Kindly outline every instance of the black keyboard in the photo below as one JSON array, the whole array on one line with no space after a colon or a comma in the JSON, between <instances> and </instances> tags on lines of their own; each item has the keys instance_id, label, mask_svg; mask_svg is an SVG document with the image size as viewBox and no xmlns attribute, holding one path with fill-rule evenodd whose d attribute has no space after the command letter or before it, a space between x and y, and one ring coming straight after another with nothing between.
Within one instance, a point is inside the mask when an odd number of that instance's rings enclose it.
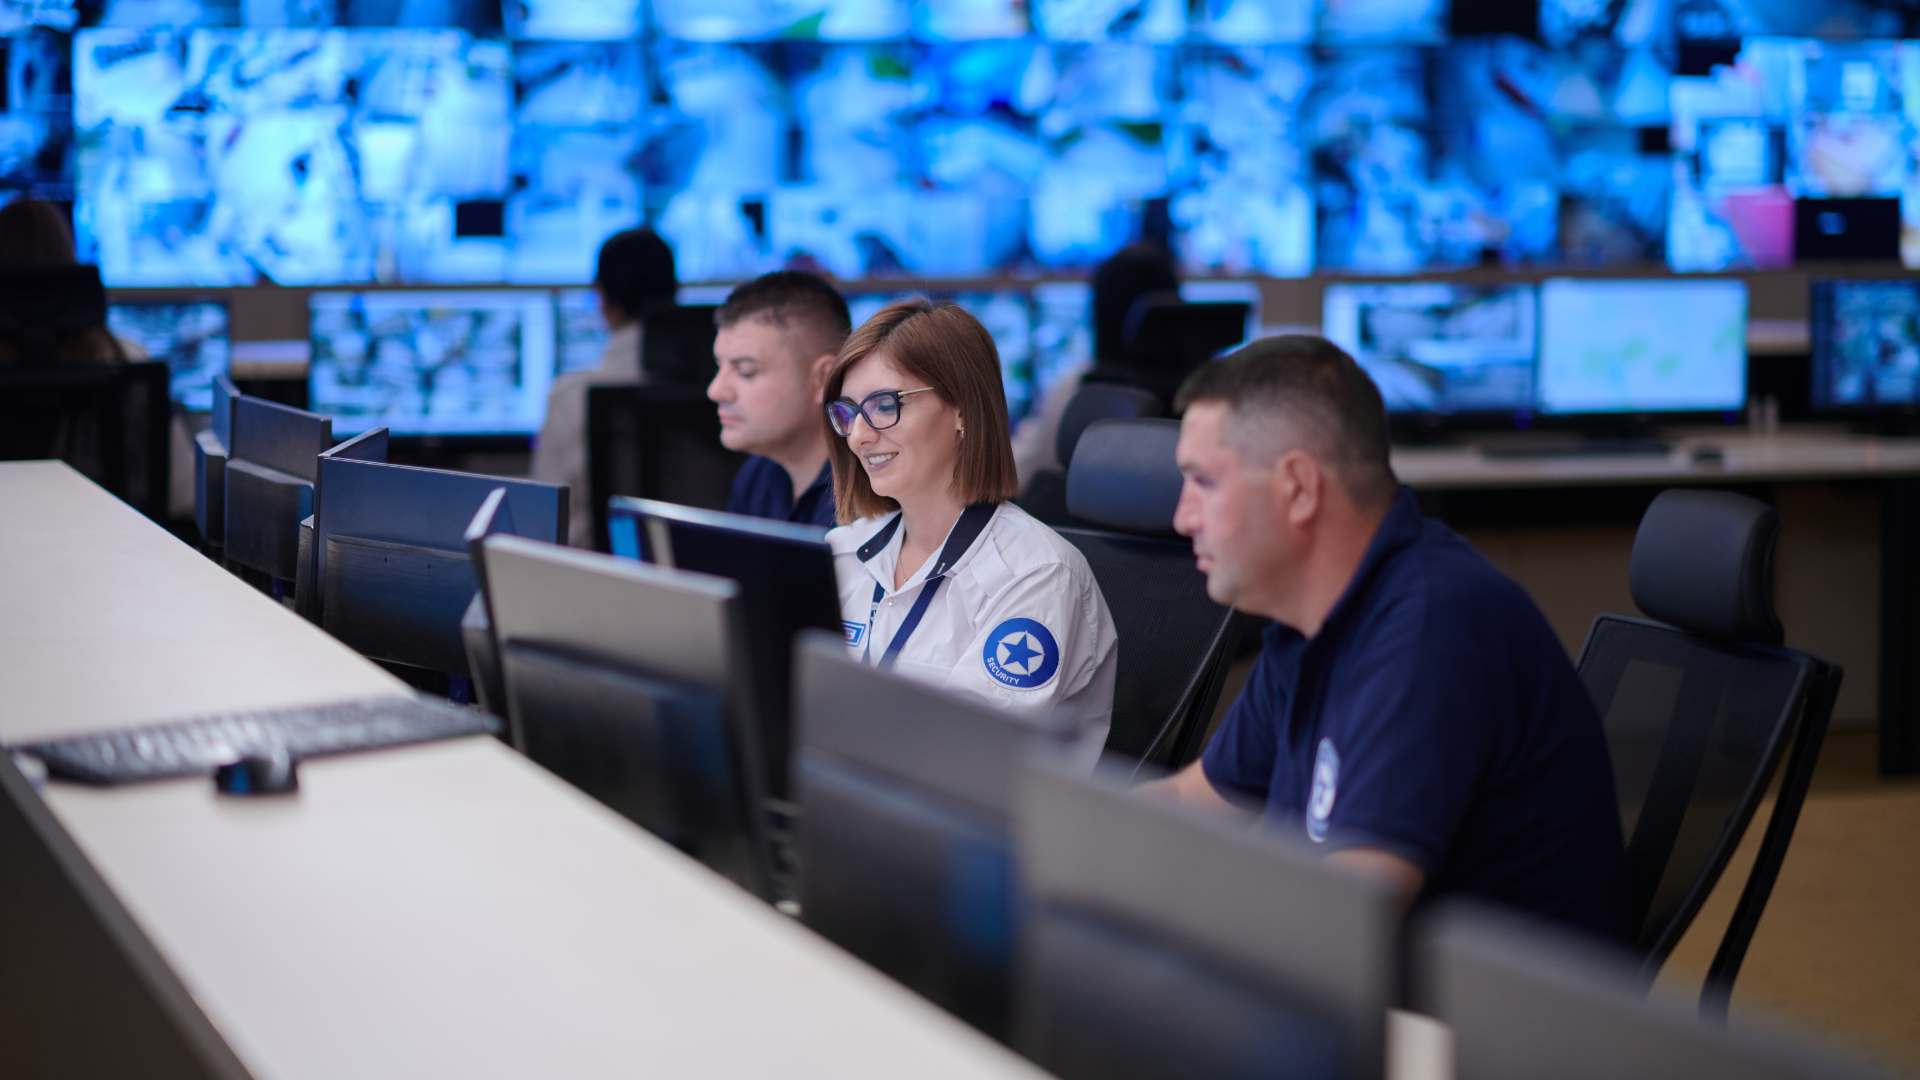
<instances>
[{"instance_id":1,"label":"black keyboard","mask_svg":"<svg viewBox=\"0 0 1920 1080\"><path fill-rule=\"evenodd\" d=\"M13 747L41 759L50 777L90 784L115 785L206 773L240 758L281 748L294 760L497 732L500 722L489 714L436 699L395 697L266 712L232 714Z\"/></svg>"}]
</instances>

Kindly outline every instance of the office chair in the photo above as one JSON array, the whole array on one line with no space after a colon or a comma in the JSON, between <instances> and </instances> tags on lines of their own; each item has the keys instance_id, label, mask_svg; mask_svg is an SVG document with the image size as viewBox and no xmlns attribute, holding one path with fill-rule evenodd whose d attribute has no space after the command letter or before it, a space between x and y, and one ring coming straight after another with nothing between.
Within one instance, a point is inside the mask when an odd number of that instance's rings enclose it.
<instances>
[{"instance_id":1,"label":"office chair","mask_svg":"<svg viewBox=\"0 0 1920 1080\"><path fill-rule=\"evenodd\" d=\"M809 630L796 644L794 781L801 810L798 827L802 917L811 928L988 1034L1005 1041L1009 1034L1013 947L1017 920L1011 846L1012 787L1021 761L1045 742L1046 733L973 702L853 662L839 636Z\"/></svg>"},{"instance_id":2,"label":"office chair","mask_svg":"<svg viewBox=\"0 0 1920 1080\"><path fill-rule=\"evenodd\" d=\"M1109 382L1129 384L1149 391L1169 405L1186 376L1219 353L1245 341L1251 306L1244 302L1187 303L1175 292L1157 292L1142 295L1132 303L1122 327L1121 356L1103 359L1085 376L1088 383Z\"/></svg>"},{"instance_id":3,"label":"office chair","mask_svg":"<svg viewBox=\"0 0 1920 1080\"><path fill-rule=\"evenodd\" d=\"M643 319L641 366L651 384L705 389L718 371L713 348L717 334L716 305L689 305L661 307L648 312Z\"/></svg>"},{"instance_id":4,"label":"office chair","mask_svg":"<svg viewBox=\"0 0 1920 1080\"><path fill-rule=\"evenodd\" d=\"M1118 629L1120 658L1107 751L1142 763L1177 769L1198 756L1237 645L1253 620L1213 602L1207 595L1205 576L1196 568L1190 544L1173 533L1172 522L1183 479L1173 461L1179 423L1166 419L1118 419L1093 422L1080 439L1068 474L1067 503L1074 518L1095 527L1056 530L1086 556Z\"/></svg>"},{"instance_id":5,"label":"office chair","mask_svg":"<svg viewBox=\"0 0 1920 1080\"><path fill-rule=\"evenodd\" d=\"M1724 1018L1731 989L1784 858L1804 800L1843 674L1840 666L1781 646L1783 632L1772 606L1771 571L1780 518L1774 510L1746 496L1714 491L1668 490L1654 499L1639 527L1632 554L1631 591L1636 604L1651 620L1608 614L1596 618L1580 656L1579 672L1604 722L1623 817L1636 944L1643 958L1641 977L1649 984L1716 884L1745 832L1783 755L1787 760L1777 800L1756 860L1710 970L1701 996L1702 1015Z\"/></svg>"},{"instance_id":6,"label":"office chair","mask_svg":"<svg viewBox=\"0 0 1920 1080\"><path fill-rule=\"evenodd\" d=\"M1016 866L1025 904L1016 977L1016 1047L1062 1080L1173 1080L1191 1077L1377 1078L1382 1076L1387 1009L1397 993L1399 907L1383 882L1326 866L1304 840L1249 832L1246 828L1040 763L1022 769L1015 791Z\"/></svg>"},{"instance_id":7,"label":"office chair","mask_svg":"<svg viewBox=\"0 0 1920 1080\"><path fill-rule=\"evenodd\" d=\"M167 517L170 446L169 370L163 361L126 364L0 365L0 460L61 459L150 518L163 523Z\"/></svg>"},{"instance_id":8,"label":"office chair","mask_svg":"<svg viewBox=\"0 0 1920 1080\"><path fill-rule=\"evenodd\" d=\"M1165 405L1154 394L1136 387L1115 383L1087 383L1078 389L1064 411L1056 437L1055 453L1062 467L1039 470L1031 478L1019 501L1022 508L1037 519L1051 526L1073 525L1066 504L1066 479L1074 451L1085 429L1096 420L1165 416Z\"/></svg>"},{"instance_id":9,"label":"office chair","mask_svg":"<svg viewBox=\"0 0 1920 1080\"><path fill-rule=\"evenodd\" d=\"M593 499L594 540L599 551L611 550L607 530L607 500L619 494L707 509L725 509L733 479L748 455L726 449L720 442L720 427L716 407L705 395L704 387L665 385L599 385L588 389L588 433L589 493L575 495Z\"/></svg>"}]
</instances>

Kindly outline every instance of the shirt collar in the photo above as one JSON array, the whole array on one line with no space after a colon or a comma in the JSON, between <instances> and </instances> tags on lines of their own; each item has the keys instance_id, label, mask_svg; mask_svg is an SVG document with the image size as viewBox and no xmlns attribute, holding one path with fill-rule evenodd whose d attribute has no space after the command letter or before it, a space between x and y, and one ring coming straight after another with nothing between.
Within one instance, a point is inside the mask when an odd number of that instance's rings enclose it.
<instances>
[{"instance_id":1,"label":"shirt collar","mask_svg":"<svg viewBox=\"0 0 1920 1080\"><path fill-rule=\"evenodd\" d=\"M1365 595L1381 568L1397 554L1411 545L1418 539L1423 519L1416 494L1411 488L1401 485L1346 588L1324 621L1319 638L1327 637L1327 632L1351 617L1353 611L1365 603Z\"/></svg>"}]
</instances>

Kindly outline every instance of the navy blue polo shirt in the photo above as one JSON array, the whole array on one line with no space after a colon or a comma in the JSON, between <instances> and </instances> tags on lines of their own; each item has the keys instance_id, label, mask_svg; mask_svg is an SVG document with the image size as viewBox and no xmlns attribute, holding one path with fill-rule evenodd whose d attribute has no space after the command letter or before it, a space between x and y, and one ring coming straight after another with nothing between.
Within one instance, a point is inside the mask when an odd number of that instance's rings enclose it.
<instances>
[{"instance_id":1,"label":"navy blue polo shirt","mask_svg":"<svg viewBox=\"0 0 1920 1080\"><path fill-rule=\"evenodd\" d=\"M1596 711L1555 635L1528 595L1443 524L1422 517L1414 493L1403 486L1322 631L1311 640L1277 623L1266 631L1263 654L1203 756L1204 773L1217 790L1264 801L1269 827L1296 830L1328 848L1371 847L1397 854L1425 871L1424 898L1467 893L1618 941L1629 938L1624 847L1608 751Z\"/></svg>"},{"instance_id":2,"label":"navy blue polo shirt","mask_svg":"<svg viewBox=\"0 0 1920 1080\"><path fill-rule=\"evenodd\" d=\"M833 492L831 462L827 463L809 486L795 499L790 475L785 468L769 458L754 454L743 464L732 485L726 509L730 512L770 519L829 527L837 525L835 500Z\"/></svg>"}]
</instances>

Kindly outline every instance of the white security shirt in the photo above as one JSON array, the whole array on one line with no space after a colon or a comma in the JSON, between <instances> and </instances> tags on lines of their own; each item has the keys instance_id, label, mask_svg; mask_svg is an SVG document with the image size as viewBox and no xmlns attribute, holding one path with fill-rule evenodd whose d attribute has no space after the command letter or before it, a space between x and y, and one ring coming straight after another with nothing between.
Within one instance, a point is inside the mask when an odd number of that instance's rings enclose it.
<instances>
[{"instance_id":1,"label":"white security shirt","mask_svg":"<svg viewBox=\"0 0 1920 1080\"><path fill-rule=\"evenodd\" d=\"M1010 502L998 506L979 537L953 564L897 658L894 670L905 677L983 699L1041 727L1070 735L1090 768L1105 743L1110 725L1117 661L1117 631L1095 578L1080 550ZM836 528L826 538L834 554L848 649L853 657L878 665L910 614L940 554L937 550L898 591L892 587L903 538L899 529L864 561L858 552L897 515L888 514ZM883 594L875 604L876 583Z\"/></svg>"}]
</instances>

